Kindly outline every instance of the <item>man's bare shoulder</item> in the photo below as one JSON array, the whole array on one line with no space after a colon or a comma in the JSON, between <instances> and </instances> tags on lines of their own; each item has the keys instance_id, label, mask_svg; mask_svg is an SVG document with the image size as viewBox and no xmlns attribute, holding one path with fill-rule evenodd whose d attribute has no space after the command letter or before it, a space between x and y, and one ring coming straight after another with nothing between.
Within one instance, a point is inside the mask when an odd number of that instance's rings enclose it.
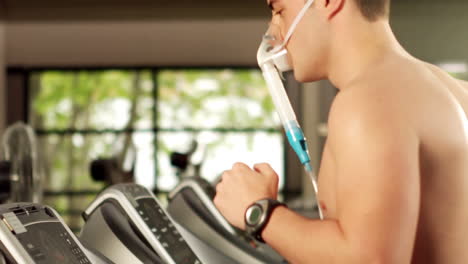
<instances>
[{"instance_id":1,"label":"man's bare shoulder","mask_svg":"<svg viewBox=\"0 0 468 264\"><path fill-rule=\"evenodd\" d=\"M468 116L468 82L463 80L457 79L453 77L449 74L440 68L432 64L425 63L426 67L431 70L431 71L441 82L454 97L459 104L461 105L467 116Z\"/></svg>"},{"instance_id":2,"label":"man's bare shoulder","mask_svg":"<svg viewBox=\"0 0 468 264\"><path fill-rule=\"evenodd\" d=\"M459 80L460 84L464 87L467 92L468 92L468 81L463 80Z\"/></svg>"},{"instance_id":3,"label":"man's bare shoulder","mask_svg":"<svg viewBox=\"0 0 468 264\"><path fill-rule=\"evenodd\" d=\"M365 137L371 137L375 140L383 143L388 142L394 137L395 133L411 135L413 135L411 128L408 124L408 118L399 107L398 99L399 95L394 94L389 90L375 88L370 83L363 83L362 85L353 87L338 94L331 108L328 125L330 146L332 150L336 150L341 146L343 146L342 142L352 140L359 141Z\"/></svg>"},{"instance_id":4,"label":"man's bare shoulder","mask_svg":"<svg viewBox=\"0 0 468 264\"><path fill-rule=\"evenodd\" d=\"M384 111L385 107L381 104L385 104L384 99L380 94L372 92L364 87L355 87L351 89L339 92L335 98L331 108L329 119L329 124L330 128L340 128L344 124L349 125L352 123L363 121L363 119L366 119L378 116L378 112Z\"/></svg>"},{"instance_id":5,"label":"man's bare shoulder","mask_svg":"<svg viewBox=\"0 0 468 264\"><path fill-rule=\"evenodd\" d=\"M408 118L418 118L421 113L421 105L414 102L421 102L421 94L427 94L436 84L434 76L423 63L413 59L405 59L398 58L381 64L369 70L367 74L348 87L344 87L335 100L330 113L330 126L339 125L350 120L366 120L377 126L397 125L403 121L408 123Z\"/></svg>"},{"instance_id":6,"label":"man's bare shoulder","mask_svg":"<svg viewBox=\"0 0 468 264\"><path fill-rule=\"evenodd\" d=\"M339 127L343 124L351 125L349 123L362 122L369 123L376 126L381 125L389 120L395 121L402 117L400 109L402 102L402 96L399 91L394 90L387 84L383 82L378 82L370 81L357 84L339 93L336 97L332 105L329 118L329 126Z\"/></svg>"},{"instance_id":7,"label":"man's bare shoulder","mask_svg":"<svg viewBox=\"0 0 468 264\"><path fill-rule=\"evenodd\" d=\"M441 68L435 65L425 62L426 67L431 70L433 74L434 74L439 78L443 80L447 83L450 83L455 86L459 86L462 87L465 92L468 92L468 82L464 80L457 79L449 74Z\"/></svg>"},{"instance_id":8,"label":"man's bare shoulder","mask_svg":"<svg viewBox=\"0 0 468 264\"><path fill-rule=\"evenodd\" d=\"M457 79L456 80L458 83L462 88L465 94L468 94L468 81Z\"/></svg>"}]
</instances>

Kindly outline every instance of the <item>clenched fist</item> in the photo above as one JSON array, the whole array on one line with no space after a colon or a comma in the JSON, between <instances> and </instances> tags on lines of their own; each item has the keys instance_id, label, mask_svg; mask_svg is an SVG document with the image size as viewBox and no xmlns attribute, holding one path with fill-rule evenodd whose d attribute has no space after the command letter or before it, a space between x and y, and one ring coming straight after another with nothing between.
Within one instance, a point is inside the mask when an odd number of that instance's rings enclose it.
<instances>
[{"instance_id":1,"label":"clenched fist","mask_svg":"<svg viewBox=\"0 0 468 264\"><path fill-rule=\"evenodd\" d=\"M216 195L214 201L215 205L224 217L233 225L240 229L245 230L244 215L248 206L260 199L277 199L279 177L269 164L264 163L254 165L253 169L242 163L235 163L230 171L228 170L223 173L221 182L216 187Z\"/></svg>"}]
</instances>

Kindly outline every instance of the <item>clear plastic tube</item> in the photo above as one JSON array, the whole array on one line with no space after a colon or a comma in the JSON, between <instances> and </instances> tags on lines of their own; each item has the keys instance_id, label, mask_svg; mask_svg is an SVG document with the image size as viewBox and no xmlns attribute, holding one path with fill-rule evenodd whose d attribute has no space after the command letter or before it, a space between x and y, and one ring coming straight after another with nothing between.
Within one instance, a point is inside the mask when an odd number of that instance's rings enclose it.
<instances>
[{"instance_id":1,"label":"clear plastic tube","mask_svg":"<svg viewBox=\"0 0 468 264\"><path fill-rule=\"evenodd\" d=\"M277 112L279 116L290 144L300 159L301 164L305 165L310 163L310 158L304 134L300 127L282 82L278 72L271 62L268 62L261 65L261 68L266 82L273 100Z\"/></svg>"},{"instance_id":2,"label":"clear plastic tube","mask_svg":"<svg viewBox=\"0 0 468 264\"><path fill-rule=\"evenodd\" d=\"M305 166L306 173L307 173L313 185L316 200L319 214L320 219L323 220L324 218L318 195L318 183L316 175L309 163L309 166Z\"/></svg>"},{"instance_id":3,"label":"clear plastic tube","mask_svg":"<svg viewBox=\"0 0 468 264\"><path fill-rule=\"evenodd\" d=\"M298 123L295 114L283 85L280 77L276 69L272 63L266 63L261 66L263 75L275 106L283 126L285 126L289 123L294 122Z\"/></svg>"}]
</instances>

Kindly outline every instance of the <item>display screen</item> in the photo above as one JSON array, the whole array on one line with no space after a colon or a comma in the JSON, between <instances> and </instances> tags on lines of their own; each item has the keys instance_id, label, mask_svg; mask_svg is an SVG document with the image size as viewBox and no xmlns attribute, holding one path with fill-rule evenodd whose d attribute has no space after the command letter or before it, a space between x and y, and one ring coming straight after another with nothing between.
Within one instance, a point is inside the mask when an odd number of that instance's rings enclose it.
<instances>
[{"instance_id":1,"label":"display screen","mask_svg":"<svg viewBox=\"0 0 468 264\"><path fill-rule=\"evenodd\" d=\"M138 212L154 235L160 242L177 264L196 264L201 263L165 213L159 206L157 202L152 198L143 198L136 201L138 205L136 208Z\"/></svg>"},{"instance_id":2,"label":"display screen","mask_svg":"<svg viewBox=\"0 0 468 264\"><path fill-rule=\"evenodd\" d=\"M26 226L27 232L16 235L20 242L36 263L59 264L67 263L76 264L86 264L90 262L60 222L42 222L34 224Z\"/></svg>"}]
</instances>

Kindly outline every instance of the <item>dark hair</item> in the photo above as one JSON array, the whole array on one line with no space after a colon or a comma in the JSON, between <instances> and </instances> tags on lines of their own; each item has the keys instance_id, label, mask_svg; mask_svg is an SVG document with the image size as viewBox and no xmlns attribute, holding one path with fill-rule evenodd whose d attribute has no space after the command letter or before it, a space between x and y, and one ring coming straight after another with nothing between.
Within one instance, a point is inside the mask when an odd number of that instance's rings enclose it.
<instances>
[{"instance_id":1,"label":"dark hair","mask_svg":"<svg viewBox=\"0 0 468 264\"><path fill-rule=\"evenodd\" d=\"M363 16L370 21L374 21L381 17L386 16L388 16L390 7L390 0L355 0L357 6L360 10Z\"/></svg>"}]
</instances>

